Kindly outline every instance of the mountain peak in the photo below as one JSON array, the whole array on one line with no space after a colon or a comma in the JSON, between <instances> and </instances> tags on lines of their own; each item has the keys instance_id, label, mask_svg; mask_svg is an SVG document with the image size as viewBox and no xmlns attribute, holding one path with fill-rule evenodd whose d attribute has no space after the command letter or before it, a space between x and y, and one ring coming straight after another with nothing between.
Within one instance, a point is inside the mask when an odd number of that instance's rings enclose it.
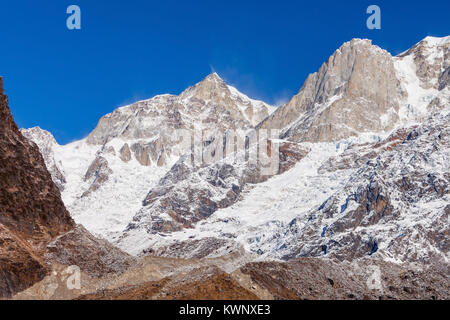
<instances>
[{"instance_id":1,"label":"mountain peak","mask_svg":"<svg viewBox=\"0 0 450 320\"><path fill-rule=\"evenodd\" d=\"M3 95L4 94L3 87L3 79L0 75L0 95Z\"/></svg>"},{"instance_id":2,"label":"mountain peak","mask_svg":"<svg viewBox=\"0 0 450 320\"><path fill-rule=\"evenodd\" d=\"M223 81L219 75L217 74L219 73L213 72L207 76L206 79L220 80Z\"/></svg>"},{"instance_id":3,"label":"mountain peak","mask_svg":"<svg viewBox=\"0 0 450 320\"><path fill-rule=\"evenodd\" d=\"M185 90L180 96L186 95L190 96L193 95L199 98L208 100L212 98L210 97L224 92L228 90L225 82L217 73L213 72L207 76L201 81L193 86Z\"/></svg>"},{"instance_id":4,"label":"mountain peak","mask_svg":"<svg viewBox=\"0 0 450 320\"><path fill-rule=\"evenodd\" d=\"M225 82L215 71L204 78L200 83L204 83L206 82L210 83L213 82L219 84L224 84Z\"/></svg>"},{"instance_id":5,"label":"mountain peak","mask_svg":"<svg viewBox=\"0 0 450 320\"><path fill-rule=\"evenodd\" d=\"M371 40L365 39L353 39L341 45L321 67L318 72L310 75L297 95L279 109L260 126L264 128L278 128L284 130L284 138L288 138L294 141L321 142L339 141L362 132L374 132L390 130L396 121L395 117L401 90L395 74L392 56L388 52L373 44ZM384 83L383 88L376 87L373 83Z\"/></svg>"},{"instance_id":6,"label":"mountain peak","mask_svg":"<svg viewBox=\"0 0 450 320\"><path fill-rule=\"evenodd\" d=\"M367 52L367 53L388 54L390 55L387 51L372 43L372 40L368 39L354 38L353 39L344 43L340 48L335 51L334 55L344 52L355 51L353 52L362 53Z\"/></svg>"}]
</instances>

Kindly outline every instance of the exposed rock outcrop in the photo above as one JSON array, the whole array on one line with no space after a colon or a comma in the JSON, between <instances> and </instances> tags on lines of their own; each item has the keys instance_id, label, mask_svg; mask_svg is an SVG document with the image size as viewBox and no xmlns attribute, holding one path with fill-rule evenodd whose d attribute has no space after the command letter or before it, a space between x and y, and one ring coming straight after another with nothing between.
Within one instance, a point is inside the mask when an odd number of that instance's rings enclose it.
<instances>
[{"instance_id":1,"label":"exposed rock outcrop","mask_svg":"<svg viewBox=\"0 0 450 320\"><path fill-rule=\"evenodd\" d=\"M346 43L331 56L318 72L309 76L305 82L299 93L262 123L260 128L278 128L284 131L282 137L294 141L322 142L327 141L338 141L365 132L378 132L392 129L398 118L399 103L404 94L401 87L395 71L393 58L389 53L371 44L370 40L355 39Z\"/></svg>"},{"instance_id":2,"label":"exposed rock outcrop","mask_svg":"<svg viewBox=\"0 0 450 320\"><path fill-rule=\"evenodd\" d=\"M0 217L0 259L1 263L0 284L0 297L7 296L24 289L43 277L47 271L40 257L47 243L60 234L68 231L74 227L74 223L62 202L58 188L53 183L42 156L36 144L23 137L14 121L8 106L8 98L3 92L2 78L0 78Z\"/></svg>"},{"instance_id":3,"label":"exposed rock outcrop","mask_svg":"<svg viewBox=\"0 0 450 320\"><path fill-rule=\"evenodd\" d=\"M448 77L450 65L450 37L439 38L431 37L427 37L422 41L421 41L411 48L398 56L399 58L412 57L415 67L415 72L421 81L421 86L425 89L433 88L438 90L442 90L448 86Z\"/></svg>"},{"instance_id":4,"label":"exposed rock outcrop","mask_svg":"<svg viewBox=\"0 0 450 320\"><path fill-rule=\"evenodd\" d=\"M223 160L207 165L196 166L192 164L190 155L182 158L150 192L144 201L144 208L136 215L128 226L124 238L127 238L128 232L133 233L138 229L144 230L150 234L179 231L184 228L193 228L194 224L209 217L219 209L228 207L239 201L241 192L250 184L260 183L268 180L272 176L264 174L262 163L258 161L254 163L244 157L237 157L236 162L229 156ZM295 144L289 143L283 143L279 147L269 141L267 148L268 153L275 152L275 147L280 149L276 152L281 156L276 159L277 169L274 174L281 174L289 170L300 160L307 155L309 151ZM251 149L257 146L250 146Z\"/></svg>"}]
</instances>

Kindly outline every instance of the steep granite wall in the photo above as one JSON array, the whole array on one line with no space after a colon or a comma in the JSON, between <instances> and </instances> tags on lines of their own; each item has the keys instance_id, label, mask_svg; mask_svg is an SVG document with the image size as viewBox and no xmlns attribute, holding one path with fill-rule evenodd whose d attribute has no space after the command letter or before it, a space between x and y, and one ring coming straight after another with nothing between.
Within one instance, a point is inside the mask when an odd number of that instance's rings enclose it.
<instances>
[{"instance_id":1,"label":"steep granite wall","mask_svg":"<svg viewBox=\"0 0 450 320\"><path fill-rule=\"evenodd\" d=\"M74 228L75 225L61 199L59 190L52 181L51 177L46 168L43 158L36 145L23 137L14 121L8 105L8 97L4 94L2 77L0 80L0 297L10 296L16 292L23 290L44 277L47 271L41 257L47 243L57 236Z\"/></svg>"}]
</instances>

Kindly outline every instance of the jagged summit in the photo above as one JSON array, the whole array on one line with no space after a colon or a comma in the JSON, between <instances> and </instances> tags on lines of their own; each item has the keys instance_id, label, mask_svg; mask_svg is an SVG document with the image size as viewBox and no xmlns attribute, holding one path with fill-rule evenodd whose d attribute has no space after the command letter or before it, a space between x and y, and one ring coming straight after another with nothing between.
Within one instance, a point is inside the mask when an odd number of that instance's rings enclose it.
<instances>
[{"instance_id":1,"label":"jagged summit","mask_svg":"<svg viewBox=\"0 0 450 320\"><path fill-rule=\"evenodd\" d=\"M195 85L192 87L203 86L201 85L211 84L215 84L220 86L226 83L225 82L216 72L213 72L208 75Z\"/></svg>"},{"instance_id":2,"label":"jagged summit","mask_svg":"<svg viewBox=\"0 0 450 320\"><path fill-rule=\"evenodd\" d=\"M3 79L0 75L0 95L3 95L4 94L3 85Z\"/></svg>"},{"instance_id":3,"label":"jagged summit","mask_svg":"<svg viewBox=\"0 0 450 320\"><path fill-rule=\"evenodd\" d=\"M420 122L434 112L440 110L446 106L450 100L450 92L449 88L450 78L450 36L440 38L434 37L427 37L416 44L411 48L395 57L394 62L397 75L401 82L403 87L407 94L399 114L402 122Z\"/></svg>"},{"instance_id":4,"label":"jagged summit","mask_svg":"<svg viewBox=\"0 0 450 320\"><path fill-rule=\"evenodd\" d=\"M322 66L318 72L310 75L305 82L299 93L263 122L260 126L264 128L278 128L283 130L284 138L299 141L336 141L363 133L378 132L388 132L401 122L421 121L430 110L441 109L448 99L447 89L450 77L450 36L440 38L428 37L418 43L410 49L396 57L377 46L367 39L353 39L343 44Z\"/></svg>"},{"instance_id":5,"label":"jagged summit","mask_svg":"<svg viewBox=\"0 0 450 320\"><path fill-rule=\"evenodd\" d=\"M413 45L412 47L396 56L399 57L404 57L413 52L417 52L419 50L417 49L428 50L441 50L446 47L450 46L450 35L448 36L442 37L438 37L428 36Z\"/></svg>"},{"instance_id":6,"label":"jagged summit","mask_svg":"<svg viewBox=\"0 0 450 320\"><path fill-rule=\"evenodd\" d=\"M345 42L333 53L332 57L337 54L341 52L344 52L348 50L348 48L353 48L353 50L357 50L357 52L361 52L361 50L371 50L375 52L377 52L381 54L390 54L389 52L385 50L374 44L373 43L371 39L359 38L354 38L349 41Z\"/></svg>"}]
</instances>

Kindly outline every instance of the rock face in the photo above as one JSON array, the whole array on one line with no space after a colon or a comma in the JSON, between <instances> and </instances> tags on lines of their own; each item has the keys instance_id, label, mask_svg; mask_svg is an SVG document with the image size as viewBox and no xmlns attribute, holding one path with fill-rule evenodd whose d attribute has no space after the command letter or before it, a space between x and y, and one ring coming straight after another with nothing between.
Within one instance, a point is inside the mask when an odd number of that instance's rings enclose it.
<instances>
[{"instance_id":1,"label":"rock face","mask_svg":"<svg viewBox=\"0 0 450 320\"><path fill-rule=\"evenodd\" d=\"M274 111L274 108L260 101L252 100L225 83L217 74L213 73L196 85L187 89L178 96L170 95L162 95L118 109L102 118L95 129L88 137L86 142L91 145L104 145L115 139L135 141L141 140L130 145L132 152L141 165L146 166L154 165L163 166L174 153L179 156L186 150L177 151L178 141L173 139L176 130L204 130L213 127L224 131L228 129L245 129L252 128Z\"/></svg>"},{"instance_id":2,"label":"rock face","mask_svg":"<svg viewBox=\"0 0 450 320\"><path fill-rule=\"evenodd\" d=\"M120 150L120 157L123 162L129 162L131 159L131 151L127 143L125 143Z\"/></svg>"},{"instance_id":3,"label":"rock face","mask_svg":"<svg viewBox=\"0 0 450 320\"><path fill-rule=\"evenodd\" d=\"M207 165L194 166L190 157L183 157L149 193L143 202L144 206L136 215L119 242L120 246L131 246L136 233L146 232L150 235L158 233L168 233L181 230L185 228L193 228L197 222L207 219L218 210L229 207L240 200L242 192L251 184L261 183L270 179L272 175L264 175L262 171L263 165L259 162L252 163L248 159L237 157L227 157L223 160ZM279 160L275 174L281 174L289 170L310 151L291 143L283 143L279 148ZM136 249L146 251L149 249L135 246ZM132 251L136 254L143 252Z\"/></svg>"},{"instance_id":4,"label":"rock face","mask_svg":"<svg viewBox=\"0 0 450 320\"><path fill-rule=\"evenodd\" d=\"M47 270L42 260L37 255L34 249L22 239L10 231L0 223L0 298L11 297L14 293L19 292L29 287L33 284L43 279L47 272Z\"/></svg>"},{"instance_id":5,"label":"rock face","mask_svg":"<svg viewBox=\"0 0 450 320\"><path fill-rule=\"evenodd\" d=\"M399 55L398 58L403 59L409 57L411 57L414 63L416 74L421 81L424 89L434 88L440 91L444 89L448 84L448 77L450 65L450 41L448 37L442 38L427 37L407 51Z\"/></svg>"},{"instance_id":6,"label":"rock face","mask_svg":"<svg viewBox=\"0 0 450 320\"><path fill-rule=\"evenodd\" d=\"M51 150L55 143L52 139L51 135L38 129L32 129L24 133L40 140L41 148L23 136L18 129L9 110L7 96L3 94L2 78L0 78L0 222L0 298L7 298L34 285L48 275L55 264L66 266L78 265L83 272L97 277L101 277L122 272L131 265L134 259L105 241L95 238L81 226L76 226L65 207L59 191L46 167L57 168ZM102 159L86 174L86 179L101 179ZM54 180L61 181L57 175L53 175ZM45 162L41 152L46 155L47 162ZM45 144L49 148L42 148Z\"/></svg>"},{"instance_id":7,"label":"rock face","mask_svg":"<svg viewBox=\"0 0 450 320\"><path fill-rule=\"evenodd\" d=\"M400 82L396 75L393 57L387 52L374 45L368 40L355 39L346 43L331 56L318 72L309 76L299 93L262 123L261 128L276 128L283 129L283 138L295 141L319 142L336 141L366 132L377 132L389 130L393 128L398 119L399 101L405 93L401 89Z\"/></svg>"},{"instance_id":8,"label":"rock face","mask_svg":"<svg viewBox=\"0 0 450 320\"><path fill-rule=\"evenodd\" d=\"M15 123L8 106L8 99L3 90L2 79L0 78L0 216L0 228L1 232L0 241L0 297L9 296L14 293L24 289L43 277L47 271L39 257L45 247L45 244L60 234L68 231L74 227L74 223L66 209L60 197L60 192L53 182L37 146L21 135Z\"/></svg>"},{"instance_id":9,"label":"rock face","mask_svg":"<svg viewBox=\"0 0 450 320\"><path fill-rule=\"evenodd\" d=\"M263 102L250 99L242 94L232 87L228 85L214 72L196 85L189 88L178 96L170 95L163 95L115 110L114 112L103 117L99 122L97 128L87 137L87 143L95 145L102 145L119 136L124 140L150 139L154 138L164 143L164 137L170 142L170 134L176 129L190 129L194 126L204 128L212 125L222 127L223 129L253 127L270 114L274 109ZM163 123L164 128L160 127Z\"/></svg>"},{"instance_id":10,"label":"rock face","mask_svg":"<svg viewBox=\"0 0 450 320\"><path fill-rule=\"evenodd\" d=\"M403 87L407 92L407 96L403 101L403 105L400 109L399 115L403 123L410 121L421 122L427 118L429 114L441 110L447 106L450 99L448 83L448 71L450 63L450 37L439 38L427 37L407 51L394 58L394 63L397 75L401 81Z\"/></svg>"}]
</instances>

